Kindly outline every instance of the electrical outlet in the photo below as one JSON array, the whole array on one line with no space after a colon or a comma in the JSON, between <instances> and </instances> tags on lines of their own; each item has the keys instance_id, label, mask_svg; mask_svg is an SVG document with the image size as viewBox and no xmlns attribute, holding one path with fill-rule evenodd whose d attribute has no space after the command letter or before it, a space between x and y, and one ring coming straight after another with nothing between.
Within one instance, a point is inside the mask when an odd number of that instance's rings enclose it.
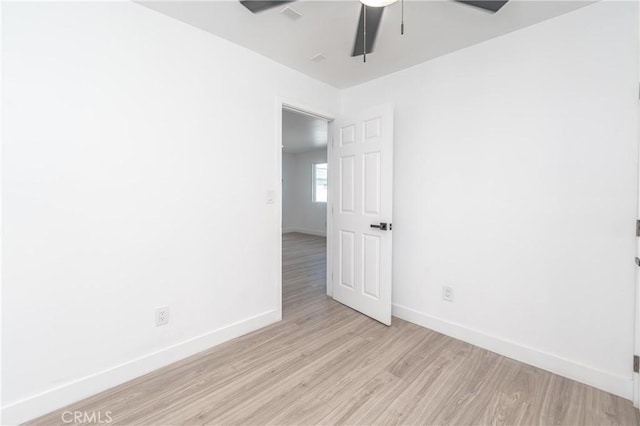
<instances>
[{"instance_id":1,"label":"electrical outlet","mask_svg":"<svg viewBox=\"0 0 640 426\"><path fill-rule=\"evenodd\" d=\"M155 322L156 326L160 326L163 325L168 324L169 320L169 308L168 306L164 306L162 307L156 308L155 315Z\"/></svg>"},{"instance_id":2,"label":"electrical outlet","mask_svg":"<svg viewBox=\"0 0 640 426\"><path fill-rule=\"evenodd\" d=\"M449 286L443 286L442 289L442 299L449 302L453 302L454 300L453 288Z\"/></svg>"}]
</instances>

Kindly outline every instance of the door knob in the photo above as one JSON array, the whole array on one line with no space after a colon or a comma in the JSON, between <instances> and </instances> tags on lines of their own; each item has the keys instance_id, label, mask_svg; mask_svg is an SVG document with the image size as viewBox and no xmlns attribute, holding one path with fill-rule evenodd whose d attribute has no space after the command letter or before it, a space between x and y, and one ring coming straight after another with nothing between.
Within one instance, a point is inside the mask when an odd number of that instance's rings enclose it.
<instances>
[{"instance_id":1,"label":"door knob","mask_svg":"<svg viewBox=\"0 0 640 426\"><path fill-rule=\"evenodd\" d=\"M388 224L384 222L381 222L379 225L373 224L370 225L371 228L375 228L379 229L383 231L390 230L392 229L392 224Z\"/></svg>"}]
</instances>

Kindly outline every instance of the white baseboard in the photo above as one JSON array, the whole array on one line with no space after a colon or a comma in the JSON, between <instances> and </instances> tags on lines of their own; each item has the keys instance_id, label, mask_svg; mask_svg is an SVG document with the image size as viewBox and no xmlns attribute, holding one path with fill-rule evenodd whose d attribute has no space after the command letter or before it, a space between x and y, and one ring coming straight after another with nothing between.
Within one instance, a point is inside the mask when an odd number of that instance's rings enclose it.
<instances>
[{"instance_id":1,"label":"white baseboard","mask_svg":"<svg viewBox=\"0 0 640 426\"><path fill-rule=\"evenodd\" d=\"M232 339L256 330L281 320L281 310L272 310L212 331L113 367L51 389L25 399L9 404L2 408L2 412L0 424L5 425L19 424L61 408L85 398L136 378L160 368Z\"/></svg>"},{"instance_id":2,"label":"white baseboard","mask_svg":"<svg viewBox=\"0 0 640 426\"><path fill-rule=\"evenodd\" d=\"M287 228L282 230L283 235L284 234L289 233L301 233L310 235L326 237L326 229L325 231L319 230L311 230L300 228Z\"/></svg>"},{"instance_id":3,"label":"white baseboard","mask_svg":"<svg viewBox=\"0 0 640 426\"><path fill-rule=\"evenodd\" d=\"M633 398L633 382L631 372L628 377L618 375L591 367L565 358L498 337L489 335L474 329L420 312L398 304L393 304L393 315L399 318L469 343L499 354L594 387L630 400Z\"/></svg>"}]
</instances>

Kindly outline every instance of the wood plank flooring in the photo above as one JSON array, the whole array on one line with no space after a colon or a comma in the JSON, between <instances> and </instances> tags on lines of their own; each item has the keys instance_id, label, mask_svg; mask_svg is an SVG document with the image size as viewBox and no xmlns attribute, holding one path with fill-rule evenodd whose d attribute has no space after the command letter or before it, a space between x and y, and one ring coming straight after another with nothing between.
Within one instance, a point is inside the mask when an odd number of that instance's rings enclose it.
<instances>
[{"instance_id":1,"label":"wood plank flooring","mask_svg":"<svg viewBox=\"0 0 640 426\"><path fill-rule=\"evenodd\" d=\"M62 424L61 415L64 411L102 412L111 411L112 424L151 425L214 424L227 425L305 424L392 425L639 425L640 417L629 401L493 353L395 318L391 327L386 327L326 297L325 288L325 238L286 233L283 237L283 321L216 347L33 421L34 425Z\"/></svg>"}]
</instances>

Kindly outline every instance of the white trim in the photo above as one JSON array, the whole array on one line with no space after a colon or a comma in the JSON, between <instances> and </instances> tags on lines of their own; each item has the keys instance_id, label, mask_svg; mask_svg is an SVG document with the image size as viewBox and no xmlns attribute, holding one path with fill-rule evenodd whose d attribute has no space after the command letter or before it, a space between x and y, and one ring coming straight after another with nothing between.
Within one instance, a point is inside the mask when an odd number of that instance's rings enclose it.
<instances>
[{"instance_id":1,"label":"white trim","mask_svg":"<svg viewBox=\"0 0 640 426\"><path fill-rule=\"evenodd\" d=\"M307 105L291 100L280 99L280 108L310 116L316 118L323 119L329 122L333 121L335 119L335 115L330 112L321 110L312 106Z\"/></svg>"},{"instance_id":2,"label":"white trim","mask_svg":"<svg viewBox=\"0 0 640 426\"><path fill-rule=\"evenodd\" d=\"M639 268L635 268L636 275L635 279L634 316L634 351L632 355L640 355L640 273ZM633 379L634 384L633 389L633 406L640 409L640 374L633 372ZM635 182L638 185L634 194L637 198L638 202L636 219L640 219L640 197L637 196L640 194L640 170L638 168ZM637 141L637 148L638 162L640 165L640 132L636 135ZM640 118L640 95L635 103L636 109L636 119ZM636 256L640 256L640 238L636 238ZM640 120L636 122L638 130L640 128ZM638 17L640 20L640 8L638 8ZM640 82L640 73L637 80ZM636 60L640 60L639 56Z\"/></svg>"},{"instance_id":3,"label":"white trim","mask_svg":"<svg viewBox=\"0 0 640 426\"><path fill-rule=\"evenodd\" d=\"M327 296L333 298L333 279L332 275L333 261L332 251L333 247L333 213L332 215L334 203L331 190L330 190L332 183L332 168L334 167L331 163L334 141L334 121L330 121L328 124L328 134L327 147L328 187L326 209L326 290Z\"/></svg>"},{"instance_id":4,"label":"white trim","mask_svg":"<svg viewBox=\"0 0 640 426\"><path fill-rule=\"evenodd\" d=\"M634 303L635 307L634 316L634 353L631 355L640 355L640 277L639 268L636 268L635 291ZM633 372L633 406L640 409L640 374ZM634 194L637 198L640 193L640 170L637 170L636 181L637 186ZM640 118L640 96L635 103L636 109L636 119ZM636 256L640 256L640 238L636 238ZM640 218L640 196L638 200L637 214L636 219ZM636 136L638 145L640 148L640 131ZM637 149L638 160L640 164L640 149ZM636 121L637 129L639 129L640 121ZM640 8L638 8L638 18L640 18ZM640 73L637 80L640 82ZM636 56L637 60L640 60L640 57ZM639 53L635 51L636 55Z\"/></svg>"},{"instance_id":5,"label":"white trim","mask_svg":"<svg viewBox=\"0 0 640 426\"><path fill-rule=\"evenodd\" d=\"M327 233L326 234L326 230L311 230L300 228L287 228L282 230L283 235L284 234L289 233L299 233L317 236L326 237Z\"/></svg>"},{"instance_id":6,"label":"white trim","mask_svg":"<svg viewBox=\"0 0 640 426\"><path fill-rule=\"evenodd\" d=\"M461 340L499 354L594 387L630 400L633 396L633 382L631 374L627 377L621 376L601 370L546 352L476 330L463 325L429 315L398 304L392 304L393 315L399 318Z\"/></svg>"},{"instance_id":7,"label":"white trim","mask_svg":"<svg viewBox=\"0 0 640 426\"><path fill-rule=\"evenodd\" d=\"M276 190L277 195L275 219L275 230L276 246L274 256L276 274L274 280L276 286L275 291L276 298L275 303L279 312L280 318L282 318L282 256L282 233L283 211L283 152L282 119L282 113L284 105L284 101L276 96L275 103L275 162L276 169L274 187Z\"/></svg>"},{"instance_id":8,"label":"white trim","mask_svg":"<svg viewBox=\"0 0 640 426\"><path fill-rule=\"evenodd\" d=\"M9 404L2 408L2 419L1 424L6 425L20 424L116 386L170 364L208 349L214 346L264 327L280 320L280 311L272 310L231 324L121 364L56 387L22 400Z\"/></svg>"}]
</instances>

